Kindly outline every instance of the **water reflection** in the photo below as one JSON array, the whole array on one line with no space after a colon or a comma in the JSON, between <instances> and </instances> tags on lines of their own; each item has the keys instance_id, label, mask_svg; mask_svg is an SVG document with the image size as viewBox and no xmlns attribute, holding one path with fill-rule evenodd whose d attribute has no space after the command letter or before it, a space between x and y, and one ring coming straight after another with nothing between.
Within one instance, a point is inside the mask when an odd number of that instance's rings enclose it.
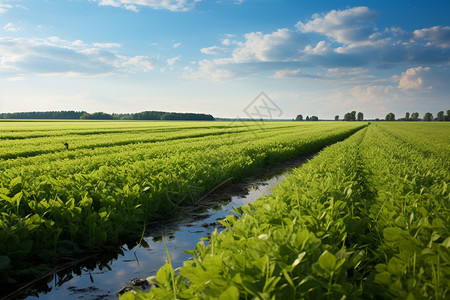
<instances>
[{"instance_id":1,"label":"water reflection","mask_svg":"<svg viewBox=\"0 0 450 300\"><path fill-rule=\"evenodd\" d=\"M167 256L163 236L166 241L173 267L176 268L182 266L183 262L191 257L182 250L189 249L194 249L196 244L202 237L209 236L216 228L220 231L224 228L217 222L231 213L231 208L251 203L263 195L271 193L270 188L283 179L288 174L285 169L283 173L261 180L254 180L246 183L242 186L223 190L210 196L210 206L194 209L178 220L173 221L163 224L155 224L148 228L140 246L136 240L125 244L112 253L99 255L90 260L85 261L82 266L77 267L57 273L46 281L41 282L32 288L39 293L29 292L25 299L34 299L38 297L42 299L117 299L117 293L127 286L132 285L135 278L145 278L156 275L157 270L166 262ZM295 161L291 167L300 165L305 159Z\"/></svg>"}]
</instances>

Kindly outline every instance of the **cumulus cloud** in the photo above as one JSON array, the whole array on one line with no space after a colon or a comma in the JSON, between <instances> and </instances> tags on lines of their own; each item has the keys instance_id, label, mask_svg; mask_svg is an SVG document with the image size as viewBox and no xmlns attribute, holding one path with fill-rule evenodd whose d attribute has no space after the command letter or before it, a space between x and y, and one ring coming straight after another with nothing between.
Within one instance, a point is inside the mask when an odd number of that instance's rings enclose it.
<instances>
[{"instance_id":1,"label":"cumulus cloud","mask_svg":"<svg viewBox=\"0 0 450 300\"><path fill-rule=\"evenodd\" d=\"M200 49L201 53L207 54L210 55L221 55L226 53L227 51L227 49L221 47L215 46L210 46L212 47L208 47Z\"/></svg>"},{"instance_id":2,"label":"cumulus cloud","mask_svg":"<svg viewBox=\"0 0 450 300\"><path fill-rule=\"evenodd\" d=\"M312 78L334 78L327 76L323 76L323 72L318 74L297 70L311 67L333 69L375 68L382 69L392 68L401 65L412 67L420 65L450 65L450 26L437 26L408 32L398 27L393 27L380 30L376 27L377 12L367 7L355 7L342 10L334 10L320 14L314 14L309 21L295 23L295 29L285 28L278 29L268 33L256 32L251 32L244 35L242 40L235 36L227 35L220 42L224 47L215 46L200 49L201 53L224 56L222 58L200 61L197 70L189 69L195 77L199 77L210 78L217 79L241 78L269 71L272 77L279 78L305 77Z\"/></svg>"},{"instance_id":3,"label":"cumulus cloud","mask_svg":"<svg viewBox=\"0 0 450 300\"><path fill-rule=\"evenodd\" d=\"M118 55L108 50L108 47L101 47L85 44L81 41L68 41L60 39L57 37L51 37L44 39L32 39L5 37L0 37L0 52L2 56L0 60L0 73L11 75L29 73L43 75L59 74L68 76L87 75L108 75L121 73L147 72L153 69L153 61L149 58L145 56L139 56L131 57ZM106 44L100 44L102 46Z\"/></svg>"},{"instance_id":4,"label":"cumulus cloud","mask_svg":"<svg viewBox=\"0 0 450 300\"><path fill-rule=\"evenodd\" d=\"M181 43L177 42L179 43L174 43L173 46L173 48L177 48L181 46Z\"/></svg>"},{"instance_id":5,"label":"cumulus cloud","mask_svg":"<svg viewBox=\"0 0 450 300\"><path fill-rule=\"evenodd\" d=\"M327 45L325 41L319 41L315 47L314 48L310 45L308 45L304 48L303 52L306 54L318 55L322 55L326 54L330 52L331 48L329 45Z\"/></svg>"},{"instance_id":6,"label":"cumulus cloud","mask_svg":"<svg viewBox=\"0 0 450 300\"><path fill-rule=\"evenodd\" d=\"M169 10L175 12L192 10L196 3L201 2L201 0L97 0L100 6L109 6L125 8L126 9L137 12L142 7L148 7L154 9L164 9Z\"/></svg>"},{"instance_id":7,"label":"cumulus cloud","mask_svg":"<svg viewBox=\"0 0 450 300\"><path fill-rule=\"evenodd\" d=\"M284 28L268 34L264 34L260 32L252 32L245 35L245 42L239 43L237 48L233 52L232 57L232 61L236 63L251 62L259 61L263 62L276 61L284 61L295 60L300 57L301 50L305 47L308 40L305 36L295 31Z\"/></svg>"},{"instance_id":8,"label":"cumulus cloud","mask_svg":"<svg viewBox=\"0 0 450 300\"><path fill-rule=\"evenodd\" d=\"M407 72L403 72L401 78L400 78L398 87L403 90L418 90L422 88L423 84L423 77L424 73L426 73L430 71L430 67L416 67L414 68L410 68L405 71ZM431 86L427 88L430 90Z\"/></svg>"},{"instance_id":9,"label":"cumulus cloud","mask_svg":"<svg viewBox=\"0 0 450 300\"><path fill-rule=\"evenodd\" d=\"M340 43L347 43L358 42L367 40L374 34L376 30L374 22L378 16L376 12L366 7L356 7L344 10L333 10L324 15L316 14L312 16L312 20L305 23L299 22L297 23L297 27L301 32L308 33L313 32L322 34L334 39Z\"/></svg>"},{"instance_id":10,"label":"cumulus cloud","mask_svg":"<svg viewBox=\"0 0 450 300\"><path fill-rule=\"evenodd\" d=\"M449 48L450 46L450 26L433 26L435 27L420 29L421 30L416 30L413 32L414 36L414 40L420 40L431 41L432 43L436 43L439 47L444 48Z\"/></svg>"}]
</instances>

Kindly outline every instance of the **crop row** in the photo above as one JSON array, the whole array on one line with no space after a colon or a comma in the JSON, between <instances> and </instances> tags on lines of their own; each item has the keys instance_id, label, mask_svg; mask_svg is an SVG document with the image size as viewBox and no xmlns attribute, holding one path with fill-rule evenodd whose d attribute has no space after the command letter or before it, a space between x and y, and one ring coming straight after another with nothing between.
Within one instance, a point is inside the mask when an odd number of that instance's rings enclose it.
<instances>
[{"instance_id":1,"label":"crop row","mask_svg":"<svg viewBox=\"0 0 450 300\"><path fill-rule=\"evenodd\" d=\"M63 144L68 143L70 149L74 150L79 149L89 149L101 147L110 147L116 145L126 145L140 143L161 141L220 134L224 134L228 131L221 128L198 128L190 130L185 130L182 128L175 129L155 130L140 132L103 133L100 137L98 134L49 136L31 139L9 140L2 142L0 149L0 159L7 159L19 157L26 157L66 150ZM248 131L247 127L233 130Z\"/></svg>"},{"instance_id":2,"label":"crop row","mask_svg":"<svg viewBox=\"0 0 450 300\"><path fill-rule=\"evenodd\" d=\"M166 141L198 137L228 134L228 133L249 132L256 132L261 131L261 128L254 124L247 126L236 125L228 127L224 126L204 127L200 126L188 128L184 127L166 128L143 130L138 130L119 132L98 132L86 134L72 134L48 136L30 139L12 139L1 142L0 149L0 160L23 157L27 157L64 151L67 151L63 143L68 143L69 149L73 150L102 148L106 147L137 144L142 143L153 143L161 141ZM296 127L291 125L264 126L265 131Z\"/></svg>"},{"instance_id":3,"label":"crop row","mask_svg":"<svg viewBox=\"0 0 450 300\"><path fill-rule=\"evenodd\" d=\"M0 176L0 269L2 273L2 282L11 281L25 274L35 274L48 267L44 265L37 266L36 262L50 262L65 254L95 249L108 244L113 244L126 234L141 229L145 221L167 217L178 211L179 207L196 201L204 193L230 177L239 178L267 165L299 155L312 153L325 146L345 138L361 128L360 124L322 125L313 130L304 131L305 127L300 126L296 129L276 128L255 132L226 133L219 135L179 140L148 144L144 143L121 148L119 152L115 147L108 153L99 153L103 150L95 150L89 155L86 149L20 159L6 160L5 165L12 161ZM54 160L59 155L65 159Z\"/></svg>"},{"instance_id":4,"label":"crop row","mask_svg":"<svg viewBox=\"0 0 450 300\"><path fill-rule=\"evenodd\" d=\"M253 204L234 209L239 216L230 215L222 223L227 230L212 233L206 246L203 240L190 253L193 257L175 272L169 260L150 281L155 284L150 293L126 294L121 299L320 299L367 298L448 299L450 282L450 242L449 163L439 151L436 156L427 153L427 147L413 138L403 137L402 125L391 125L370 125L343 142L328 147L308 163L297 169L274 189L272 195L263 197ZM434 140L441 132L417 131L419 141Z\"/></svg>"},{"instance_id":5,"label":"crop row","mask_svg":"<svg viewBox=\"0 0 450 300\"><path fill-rule=\"evenodd\" d=\"M9 172L16 172L16 168L23 169L24 167L31 168L34 166L39 170L44 163L47 169L51 169L55 171L64 170L64 174L89 171L93 168L97 168L102 165L112 166L139 161L169 156L179 152L188 151L197 151L205 148L204 144L208 144L208 148L252 142L258 139L266 139L275 136L283 135L296 136L300 134L299 129L304 130L303 137L307 138L316 134L328 133L335 129L329 126L320 126L313 128L303 126L294 128L278 127L250 129L244 130L240 128L227 129L197 137L197 130L192 133L184 133L185 137L173 138L171 134L161 137L162 141L152 141L142 142L143 139L148 138L152 139L151 134L147 137L141 135L140 142L132 144L117 145L117 139L109 140L103 140L103 137L98 137L92 142L105 146L92 148L82 146L77 149L70 149L70 151L53 151L49 153L27 157L22 157L15 159L0 160L0 167ZM354 128L348 125L346 126L336 127L338 134L340 129ZM82 145L87 142L81 139L77 144ZM91 165L85 163L87 159L95 164ZM70 160L70 165L66 162ZM24 151L28 151L26 147ZM67 170L68 167L72 169Z\"/></svg>"},{"instance_id":6,"label":"crop row","mask_svg":"<svg viewBox=\"0 0 450 300\"><path fill-rule=\"evenodd\" d=\"M81 124L73 123L75 124L67 123L67 127L61 127L61 123L52 122L53 126L48 129L41 128L41 124L35 124L34 128L20 126L21 123L14 123L20 125L15 128L10 128L3 126L0 135L0 139L5 140L11 140L30 139L44 137L52 137L78 135L84 136L87 135L93 135L117 133L170 132L181 130L200 129L214 129L231 127L229 123L216 122L207 124L203 123L199 123L198 125L181 122L173 124L168 124L168 122L146 122L138 123L134 122L130 123L124 122L120 122L121 126L117 126L117 122L90 122L81 122ZM233 127L245 127L249 128L259 126L256 124L233 124ZM0 125L5 125L4 121Z\"/></svg>"}]
</instances>

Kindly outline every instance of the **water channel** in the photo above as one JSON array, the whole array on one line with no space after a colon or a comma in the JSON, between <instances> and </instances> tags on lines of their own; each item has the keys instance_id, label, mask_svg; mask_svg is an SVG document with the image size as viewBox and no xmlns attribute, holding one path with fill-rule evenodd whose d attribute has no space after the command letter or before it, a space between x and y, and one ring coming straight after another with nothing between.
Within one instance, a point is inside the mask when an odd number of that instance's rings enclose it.
<instances>
[{"instance_id":1,"label":"water channel","mask_svg":"<svg viewBox=\"0 0 450 300\"><path fill-rule=\"evenodd\" d=\"M173 267L176 268L182 266L183 262L191 257L182 250L189 249L194 249L200 238L209 236L215 229L224 230L217 220L223 219L231 213L231 208L251 203L265 194L270 194L273 187L290 173L291 169L299 166L313 156L294 159L266 170L260 174L260 178L252 178L220 188L207 197L200 206L190 208L181 216L175 219L148 225L141 245L137 245L139 241L135 241L123 245L113 253L103 253L83 262L77 266L62 270L21 291L22 294L10 295L14 298L38 299L118 299L118 293L137 283L141 279L154 275L167 259L166 250L163 238L166 241Z\"/></svg>"}]
</instances>

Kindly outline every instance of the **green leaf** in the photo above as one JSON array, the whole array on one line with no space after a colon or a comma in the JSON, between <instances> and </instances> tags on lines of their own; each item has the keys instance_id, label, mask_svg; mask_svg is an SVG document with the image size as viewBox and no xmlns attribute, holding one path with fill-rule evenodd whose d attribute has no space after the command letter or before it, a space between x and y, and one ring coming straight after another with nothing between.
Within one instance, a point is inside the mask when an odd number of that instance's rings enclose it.
<instances>
[{"instance_id":1,"label":"green leaf","mask_svg":"<svg viewBox=\"0 0 450 300\"><path fill-rule=\"evenodd\" d=\"M447 247L445 248L450 248L450 237L447 237L442 244L442 246Z\"/></svg>"},{"instance_id":2,"label":"green leaf","mask_svg":"<svg viewBox=\"0 0 450 300\"><path fill-rule=\"evenodd\" d=\"M402 230L396 227L388 227L383 230L383 235L386 240L390 242L395 242L401 240L399 239L403 239L401 233L402 235Z\"/></svg>"},{"instance_id":3,"label":"green leaf","mask_svg":"<svg viewBox=\"0 0 450 300\"><path fill-rule=\"evenodd\" d=\"M305 250L304 252L303 252L299 254L297 259L292 263L292 266L295 267L301 262L303 258L306 254Z\"/></svg>"},{"instance_id":4,"label":"green leaf","mask_svg":"<svg viewBox=\"0 0 450 300\"><path fill-rule=\"evenodd\" d=\"M388 286L391 282L391 276L389 272L385 271L380 273L379 273L375 275L375 277L374 282L379 284L386 285Z\"/></svg>"},{"instance_id":5,"label":"green leaf","mask_svg":"<svg viewBox=\"0 0 450 300\"><path fill-rule=\"evenodd\" d=\"M235 300L239 299L239 292L238 288L234 286L231 286L223 292L220 296L219 299L222 300Z\"/></svg>"},{"instance_id":6,"label":"green leaf","mask_svg":"<svg viewBox=\"0 0 450 300\"><path fill-rule=\"evenodd\" d=\"M336 257L331 253L326 250L325 250L318 260L319 264L322 268L326 270L333 271L336 265Z\"/></svg>"},{"instance_id":7,"label":"green leaf","mask_svg":"<svg viewBox=\"0 0 450 300\"><path fill-rule=\"evenodd\" d=\"M388 272L389 272L392 274L400 275L404 273L406 268L406 264L403 261L396 257L393 257L388 263L387 268Z\"/></svg>"}]
</instances>

